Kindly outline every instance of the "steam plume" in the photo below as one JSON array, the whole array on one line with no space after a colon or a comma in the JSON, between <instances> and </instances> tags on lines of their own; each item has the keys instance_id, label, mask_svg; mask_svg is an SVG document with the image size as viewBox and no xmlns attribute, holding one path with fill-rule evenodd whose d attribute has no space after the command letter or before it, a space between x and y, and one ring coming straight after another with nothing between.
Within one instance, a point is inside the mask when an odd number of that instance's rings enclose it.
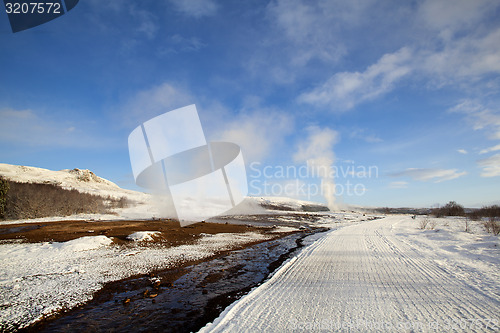
<instances>
[{"instance_id":1,"label":"steam plume","mask_svg":"<svg viewBox=\"0 0 500 333\"><path fill-rule=\"evenodd\" d=\"M330 210L335 210L338 208L336 203L335 192L334 172L333 165L335 160L335 156L333 150L334 145L338 142L339 136L338 132L328 128L321 128L317 126L311 126L307 128L308 135L306 139L298 145L298 149L294 156L295 162L306 163L311 172L321 178L321 189L324 197Z\"/></svg>"}]
</instances>

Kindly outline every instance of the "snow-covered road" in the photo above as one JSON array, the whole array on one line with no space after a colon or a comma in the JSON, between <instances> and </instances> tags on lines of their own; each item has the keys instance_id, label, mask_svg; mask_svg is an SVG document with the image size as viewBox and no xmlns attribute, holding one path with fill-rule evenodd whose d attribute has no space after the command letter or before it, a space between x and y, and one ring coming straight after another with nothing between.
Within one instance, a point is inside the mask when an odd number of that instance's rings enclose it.
<instances>
[{"instance_id":1,"label":"snow-covered road","mask_svg":"<svg viewBox=\"0 0 500 333\"><path fill-rule=\"evenodd\" d=\"M453 266L442 264L450 261L439 251L431 251L397 232L399 223L409 223L410 217L392 216L382 219L349 226L330 232L324 237L305 249L296 257L282 267L271 279L231 306L212 324L207 325L202 331L261 332L316 331L474 331L499 331L500 298L497 280L481 288L481 281L470 281L454 271ZM492 271L496 277L499 267L493 264Z\"/></svg>"}]
</instances>

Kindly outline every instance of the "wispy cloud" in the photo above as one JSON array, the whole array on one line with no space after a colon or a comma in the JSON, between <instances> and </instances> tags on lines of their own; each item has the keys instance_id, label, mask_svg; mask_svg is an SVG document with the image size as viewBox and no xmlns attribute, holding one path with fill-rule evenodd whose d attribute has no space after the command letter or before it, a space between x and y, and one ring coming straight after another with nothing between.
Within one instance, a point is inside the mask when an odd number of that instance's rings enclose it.
<instances>
[{"instance_id":1,"label":"wispy cloud","mask_svg":"<svg viewBox=\"0 0 500 333\"><path fill-rule=\"evenodd\" d=\"M496 151L499 151L500 149L500 144L481 150L480 153L480 154L484 154Z\"/></svg>"},{"instance_id":2,"label":"wispy cloud","mask_svg":"<svg viewBox=\"0 0 500 333\"><path fill-rule=\"evenodd\" d=\"M373 99L392 90L398 81L411 73L412 69L409 63L411 59L411 53L410 49L405 47L394 53L384 55L378 62L370 66L364 72L344 72L335 74L323 84L308 92L301 94L298 99L301 102L315 105L321 107L328 106L336 110L347 110L364 101Z\"/></svg>"},{"instance_id":3,"label":"wispy cloud","mask_svg":"<svg viewBox=\"0 0 500 333\"><path fill-rule=\"evenodd\" d=\"M271 22L275 23L276 27L279 32L278 36L284 36L287 45L292 47L293 52L288 53L288 63L294 67L303 66L314 59L318 59L329 64L336 61L345 53L345 48L339 38L336 37L341 23L331 15L339 12L340 5L335 12L315 1L285 1L280 0L276 1L272 1L267 8L267 14ZM327 29L323 28L326 26L330 27Z\"/></svg>"},{"instance_id":4,"label":"wispy cloud","mask_svg":"<svg viewBox=\"0 0 500 333\"><path fill-rule=\"evenodd\" d=\"M218 127L219 130L214 133L213 139L216 140L233 142L241 146L245 161L248 164L254 161L262 161L282 146L286 136L290 134L293 129L293 118L285 113L275 109L263 108L244 109L237 115L221 121Z\"/></svg>"},{"instance_id":5,"label":"wispy cloud","mask_svg":"<svg viewBox=\"0 0 500 333\"><path fill-rule=\"evenodd\" d=\"M414 168L410 168L403 171L391 174L390 176L397 177L409 177L415 180L420 181L433 181L437 183L454 179L461 177L468 173L464 171L460 172L456 169L438 169Z\"/></svg>"},{"instance_id":6,"label":"wispy cloud","mask_svg":"<svg viewBox=\"0 0 500 333\"><path fill-rule=\"evenodd\" d=\"M196 99L188 90L171 83L166 82L138 92L127 101L120 109L120 117L125 125L134 127L153 117L174 109L195 103Z\"/></svg>"},{"instance_id":7,"label":"wispy cloud","mask_svg":"<svg viewBox=\"0 0 500 333\"><path fill-rule=\"evenodd\" d=\"M483 159L482 159L477 162L480 167L482 167L483 170L481 174L481 177L496 177L500 176L500 154L497 154L490 157Z\"/></svg>"},{"instance_id":8,"label":"wispy cloud","mask_svg":"<svg viewBox=\"0 0 500 333\"><path fill-rule=\"evenodd\" d=\"M294 117L274 107L262 106L257 102L244 107L237 112L230 110L218 101L210 97L198 96L186 87L170 82L166 82L138 92L134 95L121 107L119 115L125 126L134 127L154 117L169 111L192 104L196 104L206 137L208 141L225 141L237 143L242 149L245 162L248 164L254 161L262 161L281 148L286 136L293 132L294 122Z\"/></svg>"},{"instance_id":9,"label":"wispy cloud","mask_svg":"<svg viewBox=\"0 0 500 333\"><path fill-rule=\"evenodd\" d=\"M161 47L158 53L162 55L185 52L197 52L207 46L206 44L202 42L199 38L195 37L184 37L178 34L169 37L170 45L163 47Z\"/></svg>"},{"instance_id":10,"label":"wispy cloud","mask_svg":"<svg viewBox=\"0 0 500 333\"><path fill-rule=\"evenodd\" d=\"M472 126L474 130L483 130L487 132L486 134L489 139L496 140L500 140L500 112L487 107L477 100L466 99L462 101L455 106L449 109L450 112L454 112L464 114L467 120Z\"/></svg>"},{"instance_id":11,"label":"wispy cloud","mask_svg":"<svg viewBox=\"0 0 500 333\"><path fill-rule=\"evenodd\" d=\"M187 16L198 18L215 15L217 11L218 7L215 1L211 0L169 0L175 7L179 12Z\"/></svg>"},{"instance_id":12,"label":"wispy cloud","mask_svg":"<svg viewBox=\"0 0 500 333\"><path fill-rule=\"evenodd\" d=\"M402 181L394 181L396 182L392 182L389 184L389 188L395 189L399 189L408 188L408 182Z\"/></svg>"},{"instance_id":13,"label":"wispy cloud","mask_svg":"<svg viewBox=\"0 0 500 333\"><path fill-rule=\"evenodd\" d=\"M459 38L444 41L442 48L423 49L418 60L418 65L426 76L439 87L443 85L455 86L464 89L469 89L477 90L477 86L480 85L481 89L485 89L491 84L487 75L500 73L500 46L497 42L500 38L500 28L481 35L470 34ZM486 83L480 84L483 78Z\"/></svg>"},{"instance_id":14,"label":"wispy cloud","mask_svg":"<svg viewBox=\"0 0 500 333\"><path fill-rule=\"evenodd\" d=\"M451 86L462 91L482 93L498 91L498 82L490 75L500 73L500 42L500 29L494 14L500 7L498 1L490 0L471 1L461 0L452 6L445 0L431 0L419 2L416 6L417 15L412 14L416 9L403 5L385 9L384 16L390 15L395 26L381 25L385 36L384 43L399 45L399 51L387 53L368 65L351 71L336 71L335 62L331 62L332 75L314 88L301 94L298 100L318 107L327 107L333 110L348 110L363 102L375 99L389 93L405 79L429 89L438 89L444 86ZM338 25L345 22L346 30L371 29L368 17L380 15L379 10L372 1L357 1L349 2L352 15L348 21L343 20L350 15L344 10L346 6L334 1L330 2L276 1L271 8L275 9L278 24L285 32L285 36L295 45L294 54L312 54L303 58L309 59L321 59L322 48L312 45L304 46L320 38L322 45L338 45L345 50L341 57L349 54L345 38L339 38ZM327 32L333 37L325 37L321 30L315 27L330 26ZM338 38L342 42L336 43L328 38ZM427 38L430 34L435 38Z\"/></svg>"},{"instance_id":15,"label":"wispy cloud","mask_svg":"<svg viewBox=\"0 0 500 333\"><path fill-rule=\"evenodd\" d=\"M376 135L368 133L367 132L366 130L357 128L359 129L357 129L352 130L349 134L350 138L360 139L368 143L379 143L385 141Z\"/></svg>"},{"instance_id":16,"label":"wispy cloud","mask_svg":"<svg viewBox=\"0 0 500 333\"><path fill-rule=\"evenodd\" d=\"M94 0L88 0L91 10L88 14L91 23L94 28L98 28L101 32L114 35L125 42L131 44L130 40L136 41L144 38L151 40L155 38L159 29L160 25L158 18L154 13L145 9L147 7L141 5L135 1L131 0L123 0L119 2ZM123 26L122 22L128 23Z\"/></svg>"},{"instance_id":17,"label":"wispy cloud","mask_svg":"<svg viewBox=\"0 0 500 333\"><path fill-rule=\"evenodd\" d=\"M500 113L484 106L479 101L467 99L469 100L464 100L449 110L451 112L455 112L464 114L468 122L470 123L474 130L481 130L485 131L488 138L492 140L500 140ZM500 175L500 153L477 161L478 166L482 169L481 177L494 177ZM480 150L479 154L486 154L500 150L500 144L499 144Z\"/></svg>"},{"instance_id":18,"label":"wispy cloud","mask_svg":"<svg viewBox=\"0 0 500 333\"><path fill-rule=\"evenodd\" d=\"M426 0L421 3L417 14L420 23L422 23L428 28L438 32L442 38L449 38L456 33L475 26L483 20L484 16L490 14L498 6L498 2L494 0L478 0L474 1L462 0L457 0L451 6L449 1L445 0Z\"/></svg>"},{"instance_id":19,"label":"wispy cloud","mask_svg":"<svg viewBox=\"0 0 500 333\"><path fill-rule=\"evenodd\" d=\"M458 149L457 152L461 154L465 154L464 155L468 154L467 150L463 149Z\"/></svg>"},{"instance_id":20,"label":"wispy cloud","mask_svg":"<svg viewBox=\"0 0 500 333\"><path fill-rule=\"evenodd\" d=\"M158 29L159 31L159 25L157 24L157 20L156 16L152 13L145 10L141 10L134 8L136 9L131 9L131 13L133 17L137 20L138 24L136 30L136 31L141 33L145 35L149 40L155 39Z\"/></svg>"}]
</instances>

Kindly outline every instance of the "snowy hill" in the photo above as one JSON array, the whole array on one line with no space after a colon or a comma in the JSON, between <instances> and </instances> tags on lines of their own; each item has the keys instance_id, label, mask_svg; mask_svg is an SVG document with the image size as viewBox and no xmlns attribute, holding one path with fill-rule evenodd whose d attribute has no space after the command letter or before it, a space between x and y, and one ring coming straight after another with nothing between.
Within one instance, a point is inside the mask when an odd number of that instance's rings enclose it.
<instances>
[{"instance_id":1,"label":"snowy hill","mask_svg":"<svg viewBox=\"0 0 500 333\"><path fill-rule=\"evenodd\" d=\"M32 183L51 184L67 189L75 189L83 193L89 193L103 197L126 198L132 203L130 207L114 210L113 214L94 216L87 214L79 216L71 216L71 218L92 219L146 219L167 217L160 197L146 193L124 189L112 182L98 176L89 170L76 169L67 169L56 171L41 168L6 164L0 163L0 176L9 180L21 183ZM247 197L242 203L223 215L262 214L271 214L291 212L311 212L328 211L327 207L323 204L281 197Z\"/></svg>"},{"instance_id":2,"label":"snowy hill","mask_svg":"<svg viewBox=\"0 0 500 333\"><path fill-rule=\"evenodd\" d=\"M122 189L114 183L103 178L99 177L89 170L73 169L66 169L58 171L54 171L46 169L34 167L14 165L0 163L0 175L9 180L22 183L34 183L51 184L59 186L65 189L75 189L81 192L95 194L103 196L121 197L123 196L132 199L136 196L143 193Z\"/></svg>"}]
</instances>

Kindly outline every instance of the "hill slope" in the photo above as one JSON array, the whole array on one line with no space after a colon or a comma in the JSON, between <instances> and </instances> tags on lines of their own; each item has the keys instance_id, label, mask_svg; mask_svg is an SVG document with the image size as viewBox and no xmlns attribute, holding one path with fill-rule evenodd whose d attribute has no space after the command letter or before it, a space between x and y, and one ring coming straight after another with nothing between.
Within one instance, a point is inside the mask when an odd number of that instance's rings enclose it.
<instances>
[{"instance_id":1,"label":"hill slope","mask_svg":"<svg viewBox=\"0 0 500 333\"><path fill-rule=\"evenodd\" d=\"M72 219L146 219L168 217L163 207L161 197L146 193L124 189L112 182L98 176L89 170L76 169L67 169L56 171L41 168L6 164L0 163L0 176L8 180L19 183L46 184L54 185L61 188L100 196L106 198L110 197L115 199L126 198L130 205L126 208L114 208L111 214L92 216L81 214L77 216L71 216ZM261 214L267 214L293 212L311 212L328 211L327 207L323 204L287 198L273 197L247 197L242 203L230 211L226 215Z\"/></svg>"}]
</instances>

